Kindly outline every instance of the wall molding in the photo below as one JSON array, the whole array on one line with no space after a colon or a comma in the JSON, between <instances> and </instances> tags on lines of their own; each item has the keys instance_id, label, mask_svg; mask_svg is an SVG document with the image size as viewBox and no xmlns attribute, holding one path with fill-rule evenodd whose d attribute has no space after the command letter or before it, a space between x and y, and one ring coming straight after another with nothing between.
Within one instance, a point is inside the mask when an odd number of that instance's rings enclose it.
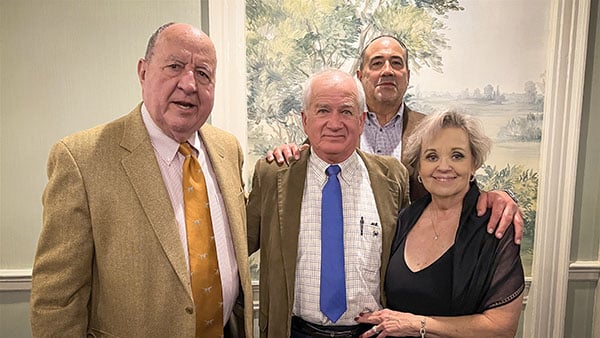
<instances>
[{"instance_id":1,"label":"wall molding","mask_svg":"<svg viewBox=\"0 0 600 338\"><path fill-rule=\"evenodd\" d=\"M600 280L600 261L578 261L570 264L569 271L569 281L596 281Z\"/></svg>"},{"instance_id":2,"label":"wall molding","mask_svg":"<svg viewBox=\"0 0 600 338\"><path fill-rule=\"evenodd\" d=\"M32 269L0 269L0 291L16 291L31 290ZM571 263L569 274L569 280L585 280L596 281L600 280L600 261L579 261ZM258 297L259 285L258 281L252 281L253 290L255 297L254 301L256 309L258 306ZM526 285L525 292L526 296L524 301L525 305L527 302L529 290L532 282L531 277L526 277Z\"/></svg>"},{"instance_id":3,"label":"wall molding","mask_svg":"<svg viewBox=\"0 0 600 338\"><path fill-rule=\"evenodd\" d=\"M31 281L32 269L0 269L0 292L11 291L23 291L31 289Z\"/></svg>"}]
</instances>

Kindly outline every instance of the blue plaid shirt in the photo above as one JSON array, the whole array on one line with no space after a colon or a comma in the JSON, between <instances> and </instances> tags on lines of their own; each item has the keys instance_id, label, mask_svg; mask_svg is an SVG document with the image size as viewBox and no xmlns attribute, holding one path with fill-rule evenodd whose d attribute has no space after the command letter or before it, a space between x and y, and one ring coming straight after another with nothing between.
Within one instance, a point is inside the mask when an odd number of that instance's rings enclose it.
<instances>
[{"instance_id":1,"label":"blue plaid shirt","mask_svg":"<svg viewBox=\"0 0 600 338\"><path fill-rule=\"evenodd\" d=\"M402 134L403 120L402 116L404 111L404 102L398 112L386 125L380 126L375 113L371 112L367 112L367 117L365 123L363 132L360 139L360 146L361 150L372 154L393 156L399 160L401 160L402 148Z\"/></svg>"}]
</instances>

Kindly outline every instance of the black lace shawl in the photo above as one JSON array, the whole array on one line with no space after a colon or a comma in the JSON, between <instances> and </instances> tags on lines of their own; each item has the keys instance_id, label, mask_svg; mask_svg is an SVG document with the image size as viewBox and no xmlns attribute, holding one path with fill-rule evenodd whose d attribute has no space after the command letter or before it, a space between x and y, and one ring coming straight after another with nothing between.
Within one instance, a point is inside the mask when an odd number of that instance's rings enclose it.
<instances>
[{"instance_id":1,"label":"black lace shawl","mask_svg":"<svg viewBox=\"0 0 600 338\"><path fill-rule=\"evenodd\" d=\"M486 226L490 216L490 209L481 217L477 217L476 204L480 193L477 185L473 183L464 200L459 225L455 239L453 261L453 279L451 313L447 315L463 315L481 313L486 310L509 303L520 295L524 289L524 275L519 253L520 247L514 243L514 228L512 224L500 240L487 233ZM392 247L391 255L393 255L410 230L414 226L426 207L432 201L429 194L399 212L398 225Z\"/></svg>"}]
</instances>

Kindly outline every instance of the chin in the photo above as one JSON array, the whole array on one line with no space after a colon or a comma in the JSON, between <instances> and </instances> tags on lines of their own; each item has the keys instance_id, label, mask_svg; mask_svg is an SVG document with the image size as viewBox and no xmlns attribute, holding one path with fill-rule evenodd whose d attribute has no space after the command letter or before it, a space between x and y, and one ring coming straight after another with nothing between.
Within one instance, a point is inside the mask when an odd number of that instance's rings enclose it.
<instances>
[{"instance_id":1,"label":"chin","mask_svg":"<svg viewBox=\"0 0 600 338\"><path fill-rule=\"evenodd\" d=\"M438 187L440 186L430 189L426 189L432 194L430 195L442 198L440 197L449 197L464 194L468 191L468 185L466 189L464 186L456 187L458 186L446 187Z\"/></svg>"}]
</instances>

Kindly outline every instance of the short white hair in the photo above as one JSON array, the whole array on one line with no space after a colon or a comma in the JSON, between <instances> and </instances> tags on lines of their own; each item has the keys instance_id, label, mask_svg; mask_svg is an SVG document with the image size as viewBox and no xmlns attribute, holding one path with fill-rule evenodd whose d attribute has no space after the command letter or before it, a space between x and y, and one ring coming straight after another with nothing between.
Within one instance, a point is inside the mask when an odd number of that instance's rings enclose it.
<instances>
[{"instance_id":1,"label":"short white hair","mask_svg":"<svg viewBox=\"0 0 600 338\"><path fill-rule=\"evenodd\" d=\"M356 87L358 95L358 106L360 110L360 114L367 111L365 93L361 82L356 77L349 74L341 70L333 68L327 68L312 74L305 82L303 86L302 101L302 110L305 111L307 110L310 104L310 100L312 92L312 88L314 79L323 75L329 74L334 75L339 75L343 77L352 78Z\"/></svg>"}]
</instances>

